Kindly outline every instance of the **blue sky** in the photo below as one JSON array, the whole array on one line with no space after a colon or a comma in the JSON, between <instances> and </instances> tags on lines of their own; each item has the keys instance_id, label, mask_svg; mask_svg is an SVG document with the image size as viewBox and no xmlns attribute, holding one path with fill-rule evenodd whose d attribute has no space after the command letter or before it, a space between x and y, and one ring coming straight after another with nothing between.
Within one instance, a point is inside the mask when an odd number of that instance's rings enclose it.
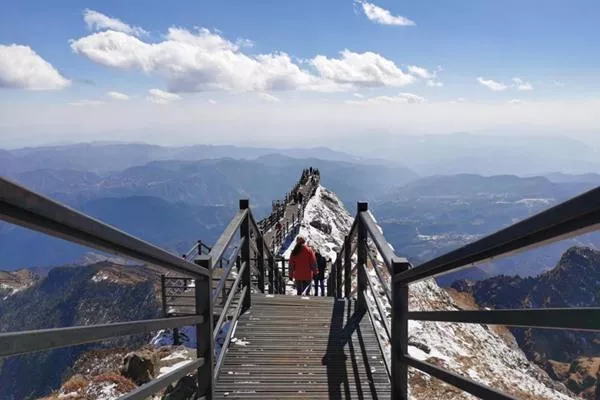
<instances>
[{"instance_id":1,"label":"blue sky","mask_svg":"<svg viewBox=\"0 0 600 400\"><path fill-rule=\"evenodd\" d=\"M326 132L337 138L346 134L385 130L399 134L500 130L506 125L523 127L518 134L553 133L593 138L599 127L594 115L600 101L599 2L587 0L568 2L559 0L517 1L340 1L219 1L126 1L1 2L0 15L0 146L91 140L147 140L170 144L214 141L213 131L221 142L248 142L247 129L261 132L256 142L279 144L293 143L297 132L311 131L316 141ZM167 126L170 133L168 138L162 134Z\"/></svg>"}]
</instances>

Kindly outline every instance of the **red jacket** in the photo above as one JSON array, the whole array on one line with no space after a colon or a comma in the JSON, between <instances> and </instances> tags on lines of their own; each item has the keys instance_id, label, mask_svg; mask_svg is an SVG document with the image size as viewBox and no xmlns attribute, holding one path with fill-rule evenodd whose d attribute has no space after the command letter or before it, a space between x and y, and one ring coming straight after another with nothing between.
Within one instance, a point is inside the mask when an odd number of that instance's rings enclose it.
<instances>
[{"instance_id":1,"label":"red jacket","mask_svg":"<svg viewBox=\"0 0 600 400\"><path fill-rule=\"evenodd\" d=\"M315 253L310 248L303 244L301 250L297 254L290 257L289 266L289 278L301 281L311 281L316 270L316 260Z\"/></svg>"}]
</instances>

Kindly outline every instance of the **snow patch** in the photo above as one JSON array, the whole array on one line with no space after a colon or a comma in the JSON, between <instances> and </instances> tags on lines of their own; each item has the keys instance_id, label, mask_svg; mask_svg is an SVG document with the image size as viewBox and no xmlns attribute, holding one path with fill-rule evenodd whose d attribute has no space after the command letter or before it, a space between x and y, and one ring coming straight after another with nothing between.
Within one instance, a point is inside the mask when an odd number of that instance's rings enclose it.
<instances>
[{"instance_id":1,"label":"snow patch","mask_svg":"<svg viewBox=\"0 0 600 400\"><path fill-rule=\"evenodd\" d=\"M101 271L97 273L90 279L94 282L97 283L104 281L109 280L109 276L103 272Z\"/></svg>"},{"instance_id":2,"label":"snow patch","mask_svg":"<svg viewBox=\"0 0 600 400\"><path fill-rule=\"evenodd\" d=\"M191 360L184 360L167 367L162 367L160 368L158 377L165 375L179 368L191 363L193 361Z\"/></svg>"}]
</instances>

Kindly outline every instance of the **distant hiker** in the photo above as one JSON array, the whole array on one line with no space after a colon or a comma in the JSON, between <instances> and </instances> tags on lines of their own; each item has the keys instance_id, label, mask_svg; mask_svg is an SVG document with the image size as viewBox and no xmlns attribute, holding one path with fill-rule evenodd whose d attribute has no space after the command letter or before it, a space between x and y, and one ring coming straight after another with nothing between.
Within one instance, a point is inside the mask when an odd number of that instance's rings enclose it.
<instances>
[{"instance_id":1,"label":"distant hiker","mask_svg":"<svg viewBox=\"0 0 600 400\"><path fill-rule=\"evenodd\" d=\"M321 291L321 296L325 296L324 279L327 262L326 258L322 256L320 252L317 250L315 255L317 264L317 274L314 276L313 280L315 288L315 296L318 296L318 290L320 285Z\"/></svg>"},{"instance_id":2,"label":"distant hiker","mask_svg":"<svg viewBox=\"0 0 600 400\"><path fill-rule=\"evenodd\" d=\"M295 281L297 291L297 295L302 295L304 291L310 284L314 276L317 272L317 262L314 252L306 245L304 237L298 236L296 239L296 244L291 253L291 256L289 262L289 280L294 279Z\"/></svg>"},{"instance_id":3,"label":"distant hiker","mask_svg":"<svg viewBox=\"0 0 600 400\"><path fill-rule=\"evenodd\" d=\"M303 202L303 195L300 191L298 194L298 204L302 204Z\"/></svg>"}]
</instances>

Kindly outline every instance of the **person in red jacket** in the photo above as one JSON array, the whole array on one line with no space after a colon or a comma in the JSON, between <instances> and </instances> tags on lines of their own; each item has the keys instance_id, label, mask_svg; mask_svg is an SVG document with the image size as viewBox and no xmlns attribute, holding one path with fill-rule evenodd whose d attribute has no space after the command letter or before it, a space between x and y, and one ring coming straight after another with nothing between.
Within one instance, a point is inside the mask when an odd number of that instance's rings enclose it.
<instances>
[{"instance_id":1,"label":"person in red jacket","mask_svg":"<svg viewBox=\"0 0 600 400\"><path fill-rule=\"evenodd\" d=\"M310 284L314 276L317 272L317 265L315 253L306 245L304 237L298 236L296 239L296 244L291 253L291 256L289 262L289 278L295 280L297 292L297 295L302 295L304 291Z\"/></svg>"}]
</instances>

